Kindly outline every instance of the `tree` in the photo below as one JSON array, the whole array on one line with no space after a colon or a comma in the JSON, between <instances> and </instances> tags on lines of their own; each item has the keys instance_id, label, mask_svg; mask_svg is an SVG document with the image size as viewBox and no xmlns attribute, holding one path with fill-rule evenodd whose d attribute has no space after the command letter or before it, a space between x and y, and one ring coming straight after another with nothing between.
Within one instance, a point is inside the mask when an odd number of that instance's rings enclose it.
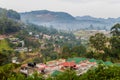
<instances>
[{"instance_id":1,"label":"tree","mask_svg":"<svg viewBox=\"0 0 120 80\"><path fill-rule=\"evenodd\" d=\"M106 66L102 64L101 63L98 67L90 70L86 73L82 75L81 76L79 80L120 80L120 67L118 66Z\"/></svg>"},{"instance_id":2,"label":"tree","mask_svg":"<svg viewBox=\"0 0 120 80\"><path fill-rule=\"evenodd\" d=\"M107 37L102 33L98 33L93 36L91 36L89 40L91 45L97 50L102 50L106 47Z\"/></svg>"},{"instance_id":3,"label":"tree","mask_svg":"<svg viewBox=\"0 0 120 80\"><path fill-rule=\"evenodd\" d=\"M86 53L86 47L82 45L78 46L74 46L71 50L72 53L76 53L77 55L78 56L79 56Z\"/></svg>"},{"instance_id":4,"label":"tree","mask_svg":"<svg viewBox=\"0 0 120 80\"><path fill-rule=\"evenodd\" d=\"M119 23L115 25L111 28L111 34L114 36L120 36L120 24Z\"/></svg>"},{"instance_id":5,"label":"tree","mask_svg":"<svg viewBox=\"0 0 120 80\"><path fill-rule=\"evenodd\" d=\"M59 75L53 78L53 80L79 80L79 77L77 76L75 71L69 69Z\"/></svg>"},{"instance_id":6,"label":"tree","mask_svg":"<svg viewBox=\"0 0 120 80\"><path fill-rule=\"evenodd\" d=\"M7 56L1 53L0 54L0 66L3 65L7 57Z\"/></svg>"},{"instance_id":7,"label":"tree","mask_svg":"<svg viewBox=\"0 0 120 80\"><path fill-rule=\"evenodd\" d=\"M18 24L18 22L13 20L6 17L2 17L1 19L0 17L0 34L8 34L16 32L20 30L21 29L20 26L21 26L19 22Z\"/></svg>"},{"instance_id":8,"label":"tree","mask_svg":"<svg viewBox=\"0 0 120 80\"><path fill-rule=\"evenodd\" d=\"M111 45L112 48L116 49L120 49L120 37L117 37L113 36L115 37L111 37L110 41Z\"/></svg>"},{"instance_id":9,"label":"tree","mask_svg":"<svg viewBox=\"0 0 120 80\"><path fill-rule=\"evenodd\" d=\"M14 74L13 70L14 70L19 67L20 67L20 64L14 64L10 63L12 64L7 64L3 66L0 66L0 73L1 77L0 75L0 80L10 80L8 78L12 76ZM11 79L14 80L16 79Z\"/></svg>"},{"instance_id":10,"label":"tree","mask_svg":"<svg viewBox=\"0 0 120 80\"><path fill-rule=\"evenodd\" d=\"M20 14L15 11L11 10L8 10L7 13L7 17L18 20L20 20Z\"/></svg>"},{"instance_id":11,"label":"tree","mask_svg":"<svg viewBox=\"0 0 120 80\"><path fill-rule=\"evenodd\" d=\"M118 58L119 60L120 56L119 57L120 53L120 36L116 37L118 36L115 36L111 37L110 41L112 53L112 55L114 58Z\"/></svg>"},{"instance_id":12,"label":"tree","mask_svg":"<svg viewBox=\"0 0 120 80\"><path fill-rule=\"evenodd\" d=\"M62 58L68 58L70 55L70 47L66 46L63 46L62 52L62 56L61 54Z\"/></svg>"}]
</instances>

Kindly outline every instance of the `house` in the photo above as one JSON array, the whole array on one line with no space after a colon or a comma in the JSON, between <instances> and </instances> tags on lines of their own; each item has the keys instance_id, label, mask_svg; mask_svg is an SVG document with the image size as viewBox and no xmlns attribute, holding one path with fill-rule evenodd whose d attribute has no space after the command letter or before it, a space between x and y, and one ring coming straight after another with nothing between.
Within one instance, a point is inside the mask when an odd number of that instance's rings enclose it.
<instances>
[{"instance_id":1,"label":"house","mask_svg":"<svg viewBox=\"0 0 120 80\"><path fill-rule=\"evenodd\" d=\"M16 48L15 51L22 52L27 52L28 50L28 48L26 47L18 47L20 48Z\"/></svg>"},{"instance_id":2,"label":"house","mask_svg":"<svg viewBox=\"0 0 120 80\"><path fill-rule=\"evenodd\" d=\"M34 33L30 32L29 31L29 35L32 35Z\"/></svg>"},{"instance_id":3,"label":"house","mask_svg":"<svg viewBox=\"0 0 120 80\"><path fill-rule=\"evenodd\" d=\"M48 39L48 41L51 37L51 36L44 34L43 37L43 39Z\"/></svg>"},{"instance_id":4,"label":"house","mask_svg":"<svg viewBox=\"0 0 120 80\"><path fill-rule=\"evenodd\" d=\"M19 59L17 57L13 57L12 59L12 63L19 64L19 62L17 60Z\"/></svg>"},{"instance_id":5,"label":"house","mask_svg":"<svg viewBox=\"0 0 120 80\"><path fill-rule=\"evenodd\" d=\"M68 68L77 69L76 63L74 62L65 62L61 64L63 68L63 69Z\"/></svg>"},{"instance_id":6,"label":"house","mask_svg":"<svg viewBox=\"0 0 120 80\"><path fill-rule=\"evenodd\" d=\"M40 63L41 64L36 64L37 70L40 74L41 73L45 74L46 71L45 70L46 66L47 68L46 64Z\"/></svg>"},{"instance_id":7,"label":"house","mask_svg":"<svg viewBox=\"0 0 120 80\"><path fill-rule=\"evenodd\" d=\"M28 74L28 68L27 64L25 64L21 65L21 67L20 72L26 75Z\"/></svg>"},{"instance_id":8,"label":"house","mask_svg":"<svg viewBox=\"0 0 120 80\"><path fill-rule=\"evenodd\" d=\"M65 62L65 59L58 59L60 60L55 60L47 62L46 64L49 66L54 66L59 65Z\"/></svg>"},{"instance_id":9,"label":"house","mask_svg":"<svg viewBox=\"0 0 120 80\"><path fill-rule=\"evenodd\" d=\"M21 67L20 72L25 75L28 76L28 75L32 75L36 70L36 68L30 67L29 68L28 64L23 64Z\"/></svg>"},{"instance_id":10,"label":"house","mask_svg":"<svg viewBox=\"0 0 120 80\"><path fill-rule=\"evenodd\" d=\"M11 43L15 44L19 43L19 38L10 38L8 39L12 42Z\"/></svg>"},{"instance_id":11,"label":"house","mask_svg":"<svg viewBox=\"0 0 120 80\"><path fill-rule=\"evenodd\" d=\"M35 35L35 38L38 39L39 39L40 36L39 35Z\"/></svg>"}]
</instances>

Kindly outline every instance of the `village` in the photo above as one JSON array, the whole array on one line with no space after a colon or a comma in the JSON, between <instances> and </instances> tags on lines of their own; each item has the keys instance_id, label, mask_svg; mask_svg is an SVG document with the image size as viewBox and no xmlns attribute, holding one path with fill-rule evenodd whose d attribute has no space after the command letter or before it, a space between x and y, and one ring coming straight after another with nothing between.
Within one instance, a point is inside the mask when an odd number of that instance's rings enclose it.
<instances>
[{"instance_id":1,"label":"village","mask_svg":"<svg viewBox=\"0 0 120 80\"><path fill-rule=\"evenodd\" d=\"M36 63L34 62L21 65L20 71L21 73L27 75L25 76L30 76L36 72L40 74L42 74L46 77L50 76L54 76L53 77L58 75L62 73L63 72L68 69L72 70L76 70L75 71L78 76L84 74L82 73L86 73L88 70L96 68L100 63L104 64L108 66L113 65L113 63L109 61L104 62L101 60L95 60L94 58L90 59L85 58L75 57L76 58L63 59L59 59L51 61L49 61L45 63Z\"/></svg>"},{"instance_id":2,"label":"village","mask_svg":"<svg viewBox=\"0 0 120 80\"><path fill-rule=\"evenodd\" d=\"M19 72L27 76L30 76L36 72L40 74L42 74L46 77L51 76L55 76L62 73L63 72L68 69L72 70L76 70L75 71L77 75L81 75L85 73L89 70L98 66L100 62L101 63L104 63L106 65L112 65L113 63L108 61L106 62L105 62L101 60L90 59L78 57L74 57L76 58L60 59L58 59L50 61L44 62L43 63L41 62L38 63L34 62L28 62L21 65ZM46 49L47 47L47 41L51 40L52 39L54 41L63 40L65 39L69 41L71 39L69 38L64 36L58 35L50 35L41 33L35 34L32 33L34 32L29 32L28 34L31 38L33 40L39 40L40 44L41 44L39 48L40 49ZM22 52L26 52L24 53L28 52L29 53L33 51L33 49L31 48L26 47L25 42L24 40L17 38L18 37L9 36L9 38L8 38L12 44L20 44L19 47L15 47L14 50L21 53ZM85 37L86 36L76 36L76 39L79 40L84 40L82 41L88 40L89 36ZM55 51L59 53L60 53L60 46L58 46L54 43L51 45L54 47L54 51ZM20 64L19 60L17 61L18 58L17 57L13 57L12 59L12 63L19 64ZM29 56L35 57L39 56L43 56L40 54L29 54ZM99 31L90 31L90 33L94 34ZM104 33L106 31L101 31L101 32L107 35L110 33ZM83 34L82 32L81 34ZM2 37L1 38L2 40ZM4 40L4 37L3 38Z\"/></svg>"},{"instance_id":3,"label":"village","mask_svg":"<svg viewBox=\"0 0 120 80\"><path fill-rule=\"evenodd\" d=\"M61 59L56 60L52 61L49 61L45 63L38 63L36 64L35 62L21 65L21 67L20 72L28 76L29 75L31 75L35 72L37 72L44 75L46 77L51 76L55 76L63 72L67 69L75 70L78 76L79 75L83 75L81 74L85 73L91 68L97 67L97 63L90 60L88 60L85 58L71 58L70 60L68 59L69 60ZM76 59L76 63L75 61Z\"/></svg>"}]
</instances>

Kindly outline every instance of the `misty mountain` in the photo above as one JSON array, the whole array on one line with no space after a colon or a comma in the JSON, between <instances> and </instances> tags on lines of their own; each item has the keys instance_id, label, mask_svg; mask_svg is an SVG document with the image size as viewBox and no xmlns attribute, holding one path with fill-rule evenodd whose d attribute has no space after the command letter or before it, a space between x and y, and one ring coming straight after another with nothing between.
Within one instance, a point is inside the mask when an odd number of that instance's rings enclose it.
<instances>
[{"instance_id":1,"label":"misty mountain","mask_svg":"<svg viewBox=\"0 0 120 80\"><path fill-rule=\"evenodd\" d=\"M32 22L30 21L35 22L33 21L37 22L35 21L42 22L59 22L68 21L72 21L76 19L71 15L67 13L63 12L54 12L46 10L41 10L39 11L35 11L29 12L21 13L22 20L24 21L28 21Z\"/></svg>"},{"instance_id":2,"label":"misty mountain","mask_svg":"<svg viewBox=\"0 0 120 80\"><path fill-rule=\"evenodd\" d=\"M95 29L100 30L104 29L105 30L109 30L115 23L119 23L120 22L120 18L110 18L106 19L102 18L97 18L89 16L79 16L75 17L69 14L70 13L62 12L56 12L45 10L38 10L40 11L35 11L20 13L21 17L21 20L26 23L31 23L39 25L43 25L48 27L51 26L58 29L68 30L72 30L87 29Z\"/></svg>"}]
</instances>

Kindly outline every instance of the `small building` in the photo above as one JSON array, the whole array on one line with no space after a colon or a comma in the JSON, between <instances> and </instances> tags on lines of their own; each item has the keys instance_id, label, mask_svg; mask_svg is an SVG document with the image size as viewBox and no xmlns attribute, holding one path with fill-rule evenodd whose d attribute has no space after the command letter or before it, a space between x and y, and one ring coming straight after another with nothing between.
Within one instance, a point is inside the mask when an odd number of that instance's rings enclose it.
<instances>
[{"instance_id":1,"label":"small building","mask_svg":"<svg viewBox=\"0 0 120 80\"><path fill-rule=\"evenodd\" d=\"M13 57L12 59L12 63L16 63L17 61L17 57Z\"/></svg>"},{"instance_id":2,"label":"small building","mask_svg":"<svg viewBox=\"0 0 120 80\"><path fill-rule=\"evenodd\" d=\"M37 71L40 73L44 74L45 72L45 68L47 67L46 64L45 64L39 63L41 64L36 64L37 69L38 67Z\"/></svg>"},{"instance_id":3,"label":"small building","mask_svg":"<svg viewBox=\"0 0 120 80\"><path fill-rule=\"evenodd\" d=\"M65 62L61 64L63 68L68 68L77 69L76 63L74 62Z\"/></svg>"},{"instance_id":4,"label":"small building","mask_svg":"<svg viewBox=\"0 0 120 80\"><path fill-rule=\"evenodd\" d=\"M18 47L20 48L16 48L15 51L22 52L27 52L28 50L28 48L26 47Z\"/></svg>"},{"instance_id":5,"label":"small building","mask_svg":"<svg viewBox=\"0 0 120 80\"><path fill-rule=\"evenodd\" d=\"M30 32L29 31L29 35L32 35L34 33Z\"/></svg>"},{"instance_id":6,"label":"small building","mask_svg":"<svg viewBox=\"0 0 120 80\"><path fill-rule=\"evenodd\" d=\"M39 39L40 36L39 35L35 35L35 38L38 39Z\"/></svg>"},{"instance_id":7,"label":"small building","mask_svg":"<svg viewBox=\"0 0 120 80\"><path fill-rule=\"evenodd\" d=\"M12 63L19 64L21 62L18 62L18 58L17 57L13 57L12 59Z\"/></svg>"}]
</instances>

